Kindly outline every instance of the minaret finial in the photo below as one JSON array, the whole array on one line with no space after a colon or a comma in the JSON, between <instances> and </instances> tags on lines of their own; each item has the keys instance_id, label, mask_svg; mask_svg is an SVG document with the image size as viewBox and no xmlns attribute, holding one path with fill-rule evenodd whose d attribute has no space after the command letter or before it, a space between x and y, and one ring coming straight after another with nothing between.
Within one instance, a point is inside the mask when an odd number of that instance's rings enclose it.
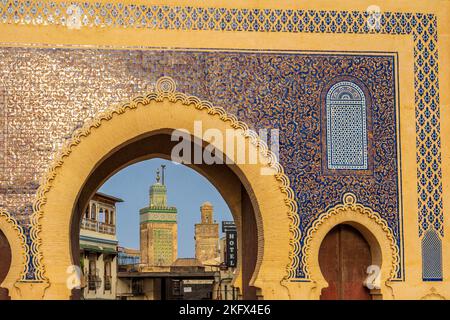
<instances>
[{"instance_id":1,"label":"minaret finial","mask_svg":"<svg viewBox=\"0 0 450 320\"><path fill-rule=\"evenodd\" d=\"M156 172L156 180L158 184L160 180L160 172L159 167Z\"/></svg>"},{"instance_id":2,"label":"minaret finial","mask_svg":"<svg viewBox=\"0 0 450 320\"><path fill-rule=\"evenodd\" d=\"M166 165L161 165L162 171L162 185L165 185L165 169Z\"/></svg>"}]
</instances>

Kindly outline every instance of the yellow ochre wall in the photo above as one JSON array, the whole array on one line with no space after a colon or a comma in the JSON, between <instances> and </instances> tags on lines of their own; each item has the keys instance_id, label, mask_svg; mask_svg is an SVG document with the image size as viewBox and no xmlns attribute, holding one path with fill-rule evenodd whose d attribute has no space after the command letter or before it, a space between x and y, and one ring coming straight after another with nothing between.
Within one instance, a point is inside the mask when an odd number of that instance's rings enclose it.
<instances>
[{"instance_id":1,"label":"yellow ochre wall","mask_svg":"<svg viewBox=\"0 0 450 320\"><path fill-rule=\"evenodd\" d=\"M446 234L443 239L443 250L444 282L423 282L421 275L421 250L417 222L417 179L414 86L414 45L412 35L362 34L329 34L307 33L269 32L174 30L163 30L103 27L93 27L70 30L64 26L20 25L0 23L0 41L3 46L34 47L61 47L78 48L95 47L120 49L135 48L148 49L157 48L170 50L185 49L233 49L237 50L256 49L262 50L323 51L331 51L398 52L398 90L400 97L400 130L402 154L402 197L403 201L405 266L407 273L405 281L390 283L382 298L389 299L450 298L450 237ZM450 220L447 215L450 205L450 38L450 1L442 0L426 0L393 1L383 0L376 3L383 12L420 12L436 14L438 23L439 77L440 90L442 174L443 190L444 230L450 230ZM178 1L151 1L152 4L187 6L236 8L261 8L364 11L374 2L364 0L338 1L242 1L238 0L198 1L180 0ZM319 297L318 283L286 282L282 287L270 286L273 290L266 296L272 298L315 299ZM63 288L57 289L51 288L51 283L39 284L18 283L16 287L23 288L42 286L42 290L22 290L22 294L16 294L17 290L10 293L15 298L68 298L67 293ZM42 232L43 266L47 267L47 277L51 278L51 267L46 259L46 251L58 251L59 246L65 246L64 242L48 242L50 231ZM271 277L269 268L265 277L272 282L278 277L281 282L280 270L274 270L275 275ZM276 241L276 233L267 233L265 241ZM270 250L265 250L264 260L274 261L275 257L270 257ZM119 1L125 3L148 3L148 1ZM61 227L54 222L48 222L51 227L57 229ZM92 150L99 147L92 142ZM68 224L67 220L61 219L60 223ZM46 220L44 207L43 219ZM46 287L49 294L44 293Z\"/></svg>"}]
</instances>

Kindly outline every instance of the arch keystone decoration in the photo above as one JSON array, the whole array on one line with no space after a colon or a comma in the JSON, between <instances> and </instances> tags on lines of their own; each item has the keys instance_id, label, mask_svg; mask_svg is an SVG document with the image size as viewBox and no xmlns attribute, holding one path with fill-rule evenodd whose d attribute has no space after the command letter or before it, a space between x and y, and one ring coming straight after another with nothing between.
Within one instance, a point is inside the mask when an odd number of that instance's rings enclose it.
<instances>
[{"instance_id":1,"label":"arch keystone decoration","mask_svg":"<svg viewBox=\"0 0 450 320\"><path fill-rule=\"evenodd\" d=\"M255 148L263 157L263 162L256 164L233 164L246 189L251 190L251 197L255 210L258 234L258 254L256 266L250 285L260 288L264 298L273 299L289 298L281 282L294 277L298 262L300 232L295 197L288 178L276 157L254 131L234 116L206 101L177 91L175 81L169 77L162 77L156 82L154 90L143 96L137 96L127 102L107 108L74 132L54 159L40 185L34 205L31 236L34 246L28 251L36 272L35 278L49 282L44 298L53 299L68 299L71 293L66 284L66 269L73 264L70 252L70 223L78 195L93 170L116 149L136 139L162 130L183 128L195 133L193 120L202 121L203 130L210 128L218 129L224 132L228 129L235 130L245 138L245 148ZM261 169L270 169L273 175L261 175ZM226 150L219 150L226 156Z\"/></svg>"},{"instance_id":2,"label":"arch keystone decoration","mask_svg":"<svg viewBox=\"0 0 450 320\"><path fill-rule=\"evenodd\" d=\"M340 224L348 224L356 228L366 239L370 245L372 257L372 263L380 267L380 289L384 299L389 298L391 292L388 288L390 280L395 277L399 263L399 251L393 234L387 223L378 213L358 202L356 196L352 193L345 193L342 198L342 203L338 204L322 214L314 222L306 235L302 252L303 262L311 278L307 279L316 284L313 296L318 300L322 289L329 286L322 274L319 264L319 252L322 241L331 229Z\"/></svg>"}]
</instances>

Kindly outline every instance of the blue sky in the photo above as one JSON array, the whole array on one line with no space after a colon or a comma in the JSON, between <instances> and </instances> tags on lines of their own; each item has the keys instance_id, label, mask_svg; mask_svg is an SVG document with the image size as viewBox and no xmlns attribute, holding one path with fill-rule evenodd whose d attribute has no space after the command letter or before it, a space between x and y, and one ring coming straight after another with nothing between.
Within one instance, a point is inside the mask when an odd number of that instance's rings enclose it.
<instances>
[{"instance_id":1,"label":"blue sky","mask_svg":"<svg viewBox=\"0 0 450 320\"><path fill-rule=\"evenodd\" d=\"M208 201L214 206L214 217L220 224L222 220L233 220L229 208L215 187L205 178L193 170L185 166L161 159L151 159L131 165L112 176L98 191L121 198L125 202L117 204L117 234L119 245L139 249L139 209L148 206L150 185L156 182L156 170L162 163L166 165L165 183L168 190L168 206L177 206L178 212L178 257L195 257L194 232L194 224L200 222L200 207L203 202Z\"/></svg>"}]
</instances>

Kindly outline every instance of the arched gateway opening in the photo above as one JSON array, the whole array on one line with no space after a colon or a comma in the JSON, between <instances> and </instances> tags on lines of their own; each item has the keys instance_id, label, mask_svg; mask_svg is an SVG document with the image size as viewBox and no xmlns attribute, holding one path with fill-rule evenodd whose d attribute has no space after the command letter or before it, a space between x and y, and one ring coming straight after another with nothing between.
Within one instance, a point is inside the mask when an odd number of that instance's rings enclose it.
<instances>
[{"instance_id":1,"label":"arched gateway opening","mask_svg":"<svg viewBox=\"0 0 450 320\"><path fill-rule=\"evenodd\" d=\"M203 163L187 165L204 176L215 186L230 208L238 228L238 235L241 245L239 264L240 273L235 280L242 291L242 298L247 299L258 299L257 289L251 283L251 279L256 267L258 248L258 233L255 212L250 196L242 183L230 166L218 164L208 164ZM179 141L171 141L171 133L168 129L155 132L139 137L119 147L99 164L90 175L79 195L72 215L71 228L71 246L72 258L75 265L79 265L79 243L80 223L89 201L100 186L114 174L127 166L140 161L157 157L169 160L173 149ZM76 298L79 294L74 294L72 298ZM204 150L206 144L200 147ZM194 142L191 149L195 148ZM195 162L192 157L191 163Z\"/></svg>"},{"instance_id":2,"label":"arched gateway opening","mask_svg":"<svg viewBox=\"0 0 450 320\"><path fill-rule=\"evenodd\" d=\"M79 263L79 246L78 241L81 218L90 198L105 180L119 170L135 162L156 157L170 159L172 149L176 141L171 141L171 133L175 130L184 129L197 139L193 142L203 149L210 143L227 158L232 159L237 147L227 149L226 140L222 145L215 141L207 141L195 130L195 123L201 121L203 132L212 129L225 135L228 130L245 137L243 146L246 151L264 154L263 160L256 163L207 164L203 162L189 166L207 178L219 191L231 210L238 229L241 256L238 276L235 285L241 288L244 299L266 298L288 298L288 292L283 283L295 267L291 260L293 249L290 244L296 207L288 180L281 168L255 136L249 135L245 125L226 113L223 109L213 107L207 102L176 92L173 80L163 77L157 84L155 92L143 97L137 97L131 102L107 110L75 132L50 171L47 182L41 186L40 197L36 204L41 239L42 269L49 283L42 297L52 299L76 298L76 292L72 292L67 286L68 268Z\"/></svg>"}]
</instances>

